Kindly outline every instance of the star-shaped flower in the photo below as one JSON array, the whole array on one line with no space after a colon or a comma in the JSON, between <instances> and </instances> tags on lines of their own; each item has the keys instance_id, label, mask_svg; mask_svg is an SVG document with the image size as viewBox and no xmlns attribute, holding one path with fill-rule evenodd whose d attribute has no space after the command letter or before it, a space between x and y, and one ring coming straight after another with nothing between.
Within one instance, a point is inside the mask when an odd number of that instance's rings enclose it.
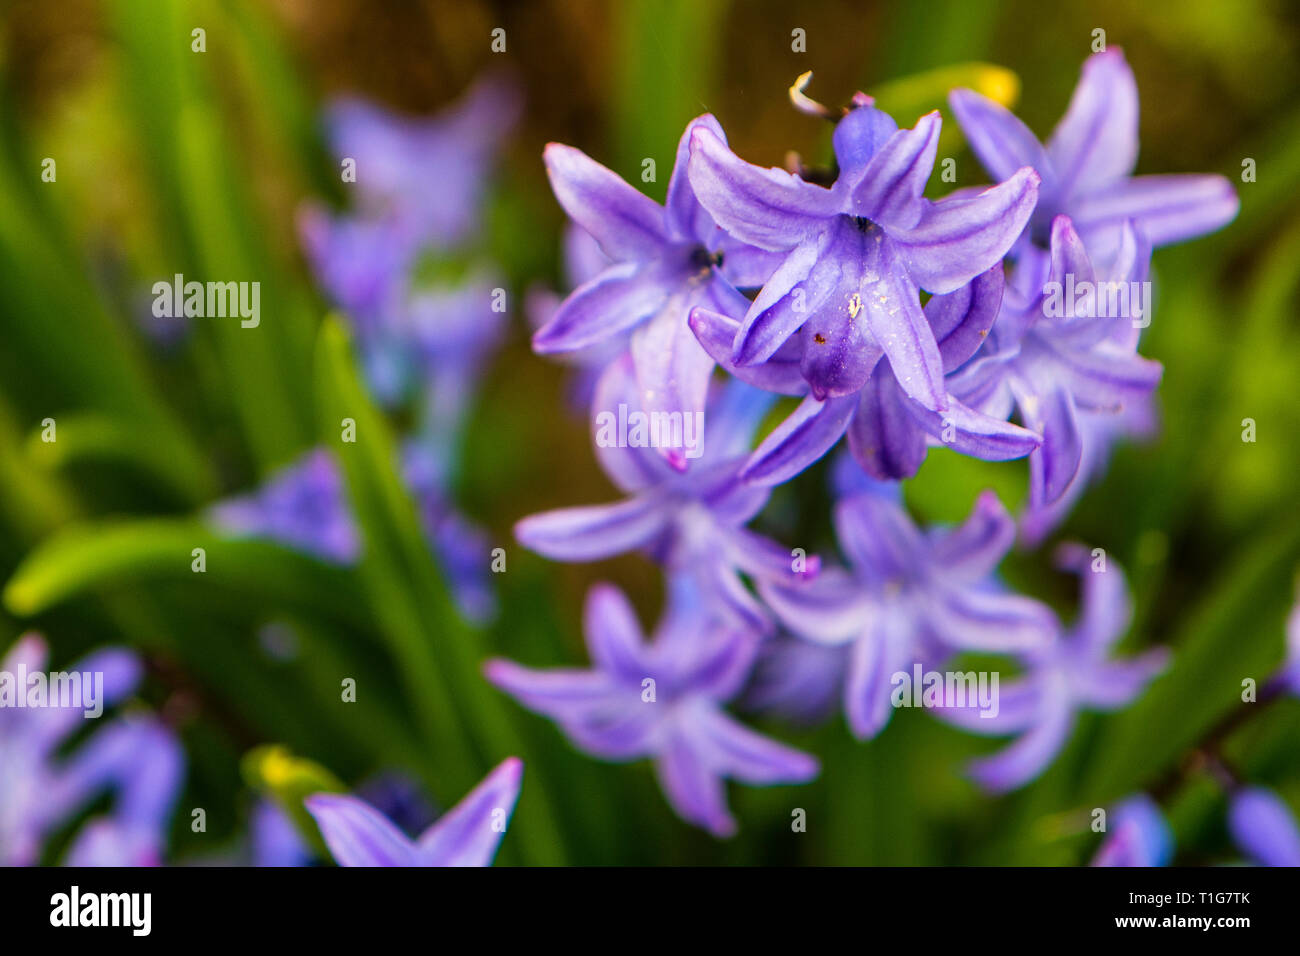
<instances>
[{"instance_id":1,"label":"star-shaped flower","mask_svg":"<svg viewBox=\"0 0 1300 956\"><path fill-rule=\"evenodd\" d=\"M327 450L316 449L275 473L258 492L216 503L209 511L212 522L225 533L236 536L266 538L333 563L346 564L354 562L360 553L361 541L346 498L342 476L335 461Z\"/></svg>"},{"instance_id":2,"label":"star-shaped flower","mask_svg":"<svg viewBox=\"0 0 1300 956\"><path fill-rule=\"evenodd\" d=\"M910 671L914 663L942 658L962 649L990 652L1024 651L1048 645L1054 635L1054 619L1046 606L998 588L990 576L1015 540L1015 523L991 491L980 496L970 517L960 527L921 532L890 494L863 492L840 501L834 513L837 537L850 569L826 569L810 582L789 586L760 585L760 593L784 624L801 637L828 645L850 645L843 704L851 730L861 739L876 735L890 719L893 674Z\"/></svg>"},{"instance_id":3,"label":"star-shaped flower","mask_svg":"<svg viewBox=\"0 0 1300 956\"><path fill-rule=\"evenodd\" d=\"M529 709L554 719L578 749L597 758L618 762L652 758L660 785L676 812L684 819L719 836L733 835L737 826L727 807L724 781L728 778L755 785L807 782L819 772L816 759L756 733L727 714L721 706L738 694L750 672L760 643L757 635L724 623L710 615L693 582L680 577L672 582L669 606L651 641L646 640L627 598L611 585L594 585L587 597L584 626L593 668L535 671L498 658L486 664L487 678Z\"/></svg>"},{"instance_id":4,"label":"star-shaped flower","mask_svg":"<svg viewBox=\"0 0 1300 956\"><path fill-rule=\"evenodd\" d=\"M501 763L457 805L443 815L414 841L366 801L347 794L319 793L306 798L305 805L313 817L330 852L340 866L379 867L457 867L490 865L504 835L520 791L524 764L512 756Z\"/></svg>"},{"instance_id":5,"label":"star-shaped flower","mask_svg":"<svg viewBox=\"0 0 1300 956\"><path fill-rule=\"evenodd\" d=\"M774 266L771 257L723 234L699 205L685 171L688 144L693 133L702 129L719 138L723 133L712 115L694 119L682 137L669 185L666 205L661 207L606 168L574 148L554 143L547 145L544 158L556 198L574 222L592 236L613 264L576 289L532 339L535 350L544 354L586 351L612 341L631 349L643 406L649 411L693 413L703 409L713 363L686 326L689 309L700 304L724 314L741 314L749 303L732 285L758 286ZM668 449L666 455L680 466L681 458Z\"/></svg>"},{"instance_id":6,"label":"star-shaped flower","mask_svg":"<svg viewBox=\"0 0 1300 956\"><path fill-rule=\"evenodd\" d=\"M525 547L558 561L592 561L642 549L672 572L694 575L714 606L753 628L766 629L769 618L742 583L741 572L761 580L797 581L817 573L818 559L808 555L801 564L794 552L744 527L765 505L771 490L745 483L740 477L755 432L773 397L736 380L718 388L703 417L701 454L683 472L670 465L656 449L618 443L614 428L622 408L629 415L642 411L629 355L611 364L600 380L593 405L593 430L598 458L608 477L630 497L616 503L560 509L524 518L515 526L516 537Z\"/></svg>"},{"instance_id":7,"label":"star-shaped flower","mask_svg":"<svg viewBox=\"0 0 1300 956\"><path fill-rule=\"evenodd\" d=\"M1052 761L1070 735L1080 710L1114 711L1132 702L1167 665L1168 649L1157 648L1125 660L1110 659L1114 644L1122 637L1131 622L1132 612L1123 573L1111 560L1099 566L1092 554L1080 545L1065 545L1058 551L1058 565L1079 575L1082 583L1081 611L1075 622L1054 641L1040 649L1019 653L1027 669L1023 677L1001 685L1000 713L989 719L969 708L942 708L935 712L944 719L971 732L998 735L1018 734L1017 740L1001 751L973 762L968 772L984 788L1000 792L1014 789L1037 777Z\"/></svg>"},{"instance_id":8,"label":"star-shaped flower","mask_svg":"<svg viewBox=\"0 0 1300 956\"><path fill-rule=\"evenodd\" d=\"M690 136L690 179L700 202L722 228L738 240L785 256L748 310L731 355L736 365L751 366L768 360L800 330L799 349L789 354L817 400L854 394L862 389L880 358L886 357L902 390L930 410L943 411L948 407L942 355L919 301L919 288L938 295L955 291L999 262L1027 221L1036 201L1038 175L1028 168L1015 172L1006 182L973 198L931 202L921 196L934 162L940 125L938 113L927 114L910 130L898 130L892 120L860 95L854 108L837 124L833 140L840 173L832 189L820 187L779 169L762 169L739 160L715 131L700 126Z\"/></svg>"},{"instance_id":9,"label":"star-shaped flower","mask_svg":"<svg viewBox=\"0 0 1300 956\"><path fill-rule=\"evenodd\" d=\"M1174 175L1132 176L1138 153L1138 93L1133 73L1119 48L1111 48L1086 59L1068 109L1045 147L1017 117L996 102L968 89L953 90L948 100L973 151L993 178L1000 180L1028 165L1041 176L1037 207L1014 254L1021 259L1046 254L1053 221L1059 215L1069 215L1097 261L1104 263L1118 250L1122 225L1129 220L1156 247L1212 232L1234 219L1240 202L1227 178L1215 175Z\"/></svg>"}]
</instances>

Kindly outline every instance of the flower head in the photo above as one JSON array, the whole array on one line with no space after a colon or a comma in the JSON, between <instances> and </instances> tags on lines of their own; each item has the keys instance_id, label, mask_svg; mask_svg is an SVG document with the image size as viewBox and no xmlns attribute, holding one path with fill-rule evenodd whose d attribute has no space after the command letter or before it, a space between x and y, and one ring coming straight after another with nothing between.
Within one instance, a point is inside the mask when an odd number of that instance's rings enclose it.
<instances>
[{"instance_id":1,"label":"flower head","mask_svg":"<svg viewBox=\"0 0 1300 956\"><path fill-rule=\"evenodd\" d=\"M865 492L841 500L835 511L836 536L849 563L848 569L825 569L812 581L791 586L760 585L760 593L785 625L806 640L849 648L843 703L852 732L864 739L881 731L892 715L891 696L893 674L909 671L914 663L941 658L961 649L994 652L1027 651L1046 645L1053 637L1054 619L1045 605L1000 589L990 577L1016 537L1014 522L991 491L982 494L968 520L956 528L924 532L917 528L891 494Z\"/></svg>"},{"instance_id":2,"label":"flower head","mask_svg":"<svg viewBox=\"0 0 1300 956\"><path fill-rule=\"evenodd\" d=\"M1041 177L1037 206L1013 254L1019 259L1043 258L1047 251L1053 222L1058 215L1069 215L1098 262L1105 263L1119 248L1123 225L1129 221L1156 247L1199 236L1222 227L1235 217L1239 203L1229 180L1215 175L1132 176L1138 153L1138 92L1133 74L1120 48L1110 48L1087 59L1067 110L1045 147L1018 118L999 104L967 88L954 91L948 100L973 151L992 177L999 180L1028 165Z\"/></svg>"},{"instance_id":3,"label":"flower head","mask_svg":"<svg viewBox=\"0 0 1300 956\"><path fill-rule=\"evenodd\" d=\"M371 805L358 797L344 794L319 793L306 798L305 805L314 818L335 861L341 866L424 867L489 866L505 833L521 788L523 763L514 756L502 762L458 804L444 814L414 841Z\"/></svg>"},{"instance_id":4,"label":"flower head","mask_svg":"<svg viewBox=\"0 0 1300 956\"><path fill-rule=\"evenodd\" d=\"M988 790L1003 791L1017 788L1042 773L1066 742L1081 710L1114 711L1132 702L1167 665L1168 651L1160 647L1126 660L1111 659L1112 649L1131 623L1132 612L1123 573L1112 561L1096 558L1080 545L1065 545L1058 551L1058 565L1080 576L1082 587L1081 611L1072 625L1045 647L1019 653L1025 667L1024 677L1002 684L1000 713L989 720L966 708L944 708L935 713L968 731L994 735L1017 734L1018 738L1001 752L973 761L969 774Z\"/></svg>"},{"instance_id":5,"label":"flower head","mask_svg":"<svg viewBox=\"0 0 1300 956\"><path fill-rule=\"evenodd\" d=\"M237 536L266 538L330 562L344 564L354 562L360 554L361 542L346 498L342 476L333 457L325 449L316 449L274 474L261 489L254 493L217 503L210 510L211 521L225 533Z\"/></svg>"},{"instance_id":6,"label":"flower head","mask_svg":"<svg viewBox=\"0 0 1300 956\"><path fill-rule=\"evenodd\" d=\"M725 712L721 706L738 694L749 674L760 642L757 635L718 620L710 614L693 581L681 577L673 581L668 610L652 638L647 641L625 596L611 585L594 585L587 597L584 626L593 668L535 671L501 659L488 662L487 678L531 710L552 718L581 751L612 762L652 758L662 789L678 815L720 837L735 833L736 824L727 808L724 781L728 778L755 785L804 782L817 775L817 760L753 732Z\"/></svg>"},{"instance_id":7,"label":"flower head","mask_svg":"<svg viewBox=\"0 0 1300 956\"><path fill-rule=\"evenodd\" d=\"M749 308L733 345L733 363L747 367L767 361L801 332L786 358L795 363L817 401L859 392L883 356L904 392L934 412L948 409L943 363L935 335L919 302L919 288L937 295L953 292L998 264L1026 222L1035 204L1038 176L1028 167L1012 174L1006 182L973 198L930 202L921 195L934 163L940 125L938 113L927 114L910 130L898 130L892 120L863 97L835 128L834 145L841 174L829 190L780 170L755 167L735 157L715 130L700 126L690 136L690 180L700 202L720 226L736 239L784 257Z\"/></svg>"}]
</instances>

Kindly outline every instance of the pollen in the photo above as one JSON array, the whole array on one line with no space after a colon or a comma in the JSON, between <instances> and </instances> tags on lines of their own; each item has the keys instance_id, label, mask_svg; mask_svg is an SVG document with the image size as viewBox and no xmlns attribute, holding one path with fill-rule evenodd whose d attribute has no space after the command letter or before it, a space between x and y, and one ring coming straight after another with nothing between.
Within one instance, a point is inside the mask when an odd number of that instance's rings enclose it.
<instances>
[{"instance_id":1,"label":"pollen","mask_svg":"<svg viewBox=\"0 0 1300 956\"><path fill-rule=\"evenodd\" d=\"M851 318L856 318L862 308L861 297L859 293L855 293L849 298L848 308L849 314Z\"/></svg>"}]
</instances>

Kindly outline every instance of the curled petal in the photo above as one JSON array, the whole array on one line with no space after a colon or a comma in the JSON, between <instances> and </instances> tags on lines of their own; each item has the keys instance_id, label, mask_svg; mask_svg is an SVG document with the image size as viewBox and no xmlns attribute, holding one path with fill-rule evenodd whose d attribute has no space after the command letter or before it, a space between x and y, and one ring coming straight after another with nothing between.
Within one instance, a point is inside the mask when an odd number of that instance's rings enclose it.
<instances>
[{"instance_id":1,"label":"curled petal","mask_svg":"<svg viewBox=\"0 0 1300 956\"><path fill-rule=\"evenodd\" d=\"M1042 177L1045 186L1053 180L1050 163L1042 146L1032 132L1006 108L985 96L968 89L956 89L949 94L949 103L966 139L972 150L993 179L1000 181L1007 179L1025 165L1034 168Z\"/></svg>"},{"instance_id":2,"label":"curled petal","mask_svg":"<svg viewBox=\"0 0 1300 956\"><path fill-rule=\"evenodd\" d=\"M913 129L895 132L871 158L852 193L852 213L871 219L888 228L911 229L921 217L924 207L921 198L933 167L941 126L940 114L936 111L922 117Z\"/></svg>"},{"instance_id":3,"label":"curled petal","mask_svg":"<svg viewBox=\"0 0 1300 956\"><path fill-rule=\"evenodd\" d=\"M555 560L570 561L589 561L598 560L649 545L668 527L670 516L660 501L652 496L643 496L612 504L560 509L531 516L518 522L515 529L516 537L524 546Z\"/></svg>"}]
</instances>

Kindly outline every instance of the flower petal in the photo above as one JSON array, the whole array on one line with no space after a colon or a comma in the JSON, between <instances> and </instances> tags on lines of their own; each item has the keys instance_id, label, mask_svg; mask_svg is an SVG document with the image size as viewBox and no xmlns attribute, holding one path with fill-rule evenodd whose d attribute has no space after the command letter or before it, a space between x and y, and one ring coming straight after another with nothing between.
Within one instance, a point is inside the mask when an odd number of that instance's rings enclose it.
<instances>
[{"instance_id":1,"label":"flower petal","mask_svg":"<svg viewBox=\"0 0 1300 956\"><path fill-rule=\"evenodd\" d=\"M867 473L878 480L899 480L915 475L926 455L926 433L908 409L909 400L901 391L891 369L882 365L877 368L859 394L857 407L847 431L850 449L854 458Z\"/></svg>"},{"instance_id":2,"label":"flower petal","mask_svg":"<svg viewBox=\"0 0 1300 956\"><path fill-rule=\"evenodd\" d=\"M959 88L949 94L949 103L969 145L987 172L996 181L1006 180L1025 165L1034 168L1042 178L1045 190L1054 177L1046 152L1034 134L1012 113L1000 104L972 90Z\"/></svg>"},{"instance_id":3,"label":"flower petal","mask_svg":"<svg viewBox=\"0 0 1300 956\"><path fill-rule=\"evenodd\" d=\"M532 346L538 354L576 351L598 345L637 325L662 308L669 294L666 272L660 263L653 261L648 263L623 262L613 265L569 295L545 324L533 334Z\"/></svg>"},{"instance_id":4,"label":"flower petal","mask_svg":"<svg viewBox=\"0 0 1300 956\"><path fill-rule=\"evenodd\" d=\"M645 637L630 603L622 591L609 584L597 583L589 590L584 609L584 632L593 663L600 669L628 682L638 683L646 673L644 648Z\"/></svg>"},{"instance_id":5,"label":"flower petal","mask_svg":"<svg viewBox=\"0 0 1300 956\"><path fill-rule=\"evenodd\" d=\"M940 114L936 110L922 117L913 129L897 131L886 141L869 161L852 193L851 213L881 224L887 229L895 228L908 229L916 225L922 214L924 205L920 200L933 168L941 126Z\"/></svg>"},{"instance_id":6,"label":"flower petal","mask_svg":"<svg viewBox=\"0 0 1300 956\"><path fill-rule=\"evenodd\" d=\"M725 789L722 778L706 765L700 756L679 733L671 736L655 762L655 769L660 785L673 809L683 820L705 829L717 837L728 837L736 833L736 824L727 807Z\"/></svg>"},{"instance_id":7,"label":"flower petal","mask_svg":"<svg viewBox=\"0 0 1300 956\"><path fill-rule=\"evenodd\" d=\"M1087 59L1067 110L1046 146L1056 175L1061 199L1081 195L1130 174L1136 162L1138 147L1138 91L1132 71L1119 48L1112 47Z\"/></svg>"},{"instance_id":8,"label":"flower petal","mask_svg":"<svg viewBox=\"0 0 1300 956\"><path fill-rule=\"evenodd\" d=\"M522 780L523 762L512 756L500 764L454 807L437 820L419 839L417 852L423 866L462 867L481 867L490 865L507 828L508 822L519 796Z\"/></svg>"},{"instance_id":9,"label":"flower petal","mask_svg":"<svg viewBox=\"0 0 1300 956\"><path fill-rule=\"evenodd\" d=\"M552 187L558 201L572 220L592 235L610 258L621 261L651 258L659 253L668 238L664 224L664 210L613 172L575 148L556 143L546 145L543 156Z\"/></svg>"},{"instance_id":10,"label":"flower petal","mask_svg":"<svg viewBox=\"0 0 1300 956\"><path fill-rule=\"evenodd\" d=\"M740 477L747 482L764 486L779 484L798 474L823 456L842 437L858 401L852 395L820 401L811 396L806 397L796 410L763 441L746 463Z\"/></svg>"},{"instance_id":11,"label":"flower petal","mask_svg":"<svg viewBox=\"0 0 1300 956\"><path fill-rule=\"evenodd\" d=\"M711 752L710 759L717 771L729 778L755 785L803 783L813 779L819 771L819 763L816 758L757 733L720 710L710 710L700 714L694 729Z\"/></svg>"},{"instance_id":12,"label":"flower petal","mask_svg":"<svg viewBox=\"0 0 1300 956\"><path fill-rule=\"evenodd\" d=\"M386 818L363 800L346 794L319 793L305 798L304 804L314 819L331 854L340 866L376 867L406 867L418 865L412 843Z\"/></svg>"},{"instance_id":13,"label":"flower petal","mask_svg":"<svg viewBox=\"0 0 1300 956\"><path fill-rule=\"evenodd\" d=\"M998 315L1003 296L1004 276L1000 262L954 292L932 296L923 309L937 343L944 371L950 372L958 368L975 354L986 339Z\"/></svg>"},{"instance_id":14,"label":"flower petal","mask_svg":"<svg viewBox=\"0 0 1300 956\"><path fill-rule=\"evenodd\" d=\"M1107 226L1117 227L1129 219L1153 246L1161 246L1201 236L1218 229L1235 219L1240 203L1236 191L1225 177L1214 175L1152 175L1126 179L1076 199L1070 206L1077 228L1087 234Z\"/></svg>"},{"instance_id":15,"label":"flower petal","mask_svg":"<svg viewBox=\"0 0 1300 956\"><path fill-rule=\"evenodd\" d=\"M527 517L518 522L515 527L516 538L526 547L544 556L563 561L589 561L598 560L648 545L667 528L671 517L658 498L647 495L612 504L559 509Z\"/></svg>"},{"instance_id":16,"label":"flower petal","mask_svg":"<svg viewBox=\"0 0 1300 956\"><path fill-rule=\"evenodd\" d=\"M902 245L902 253L912 279L922 288L934 294L952 292L995 265L1006 253L1021 233L1036 204L1039 175L1026 166L1004 182L973 198L943 200L929 204L917 225L913 229L891 231L892 238Z\"/></svg>"}]
</instances>

